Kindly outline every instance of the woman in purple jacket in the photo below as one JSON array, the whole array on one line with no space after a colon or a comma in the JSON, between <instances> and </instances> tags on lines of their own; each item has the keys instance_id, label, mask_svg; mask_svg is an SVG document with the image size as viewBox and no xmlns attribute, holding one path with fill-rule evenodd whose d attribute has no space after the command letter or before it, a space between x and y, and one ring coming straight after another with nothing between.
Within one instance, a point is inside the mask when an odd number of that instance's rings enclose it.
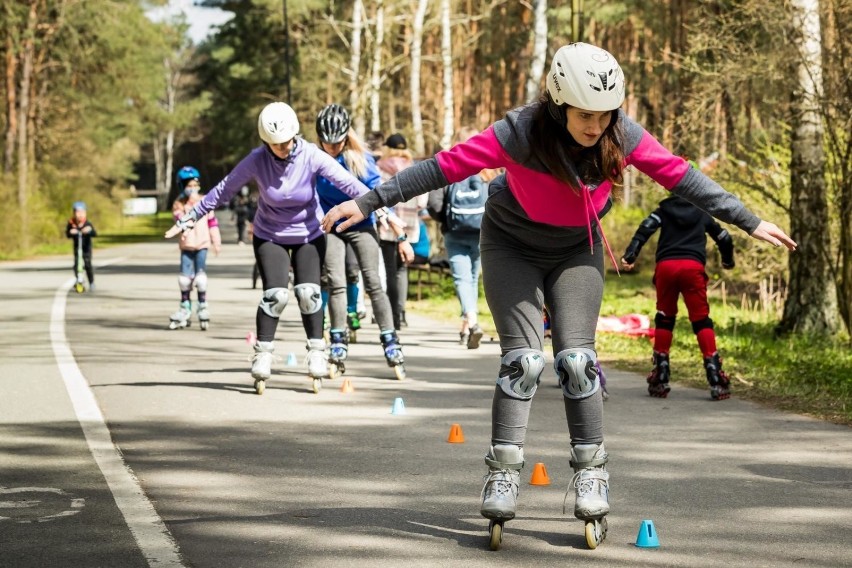
<instances>
[{"instance_id":1,"label":"woman in purple jacket","mask_svg":"<svg viewBox=\"0 0 852 568\"><path fill-rule=\"evenodd\" d=\"M336 230L344 230L378 207L393 204L464 179L486 168L506 168L506 173L491 182L481 232L481 257L486 297L500 337L502 356L492 407L492 439L485 461L489 468L482 494L481 514L490 520L491 548L499 548L503 522L514 517L531 401L545 365L541 319L545 303L552 318L554 366L561 383L570 439L569 458L575 473L568 492L575 490L574 515L586 522L586 541L594 549L606 535L605 515L609 512L607 456L603 443L603 400L596 366L595 333L604 284L604 248L616 265L598 220L610 209L613 185L621 182L624 167L631 164L674 193L680 195L721 220L736 225L755 238L794 250L797 244L778 227L755 216L737 198L672 153L620 109L626 88L621 68L609 52L591 45L577 42L558 49L552 62L545 93L538 102L516 109L478 135L409 168L354 202L342 203L327 213L322 226L328 232L340 218L349 218Z\"/></svg>"},{"instance_id":2,"label":"woman in purple jacket","mask_svg":"<svg viewBox=\"0 0 852 568\"><path fill-rule=\"evenodd\" d=\"M263 144L253 150L176 225L177 230L188 228L198 219L221 204L227 204L244 185L253 180L259 190L258 204L253 227L253 248L263 284L263 294L256 313L256 339L251 371L257 393L262 394L269 378L274 357L274 338L279 319L289 299L289 271L292 262L294 276L294 291L307 337L308 369L316 393L321 387L322 378L328 377L326 346L323 335L320 287L320 274L325 253L326 239L320 224L322 213L316 188L317 177L321 176L354 199L369 190L337 162L315 145L296 136L300 127L296 114L290 106L280 101L266 105L258 117L258 132Z\"/></svg>"}]
</instances>

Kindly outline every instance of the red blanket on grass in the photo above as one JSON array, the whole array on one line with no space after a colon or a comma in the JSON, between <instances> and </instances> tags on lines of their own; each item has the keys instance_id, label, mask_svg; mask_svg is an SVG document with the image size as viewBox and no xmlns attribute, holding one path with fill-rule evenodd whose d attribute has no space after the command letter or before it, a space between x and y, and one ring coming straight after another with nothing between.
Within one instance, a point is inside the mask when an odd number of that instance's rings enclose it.
<instances>
[{"instance_id":1,"label":"red blanket on grass","mask_svg":"<svg viewBox=\"0 0 852 568\"><path fill-rule=\"evenodd\" d=\"M654 331L650 326L650 317L638 314L628 314L623 316L599 316L596 330L599 332L605 332L618 333L630 336L640 336L653 337Z\"/></svg>"}]
</instances>

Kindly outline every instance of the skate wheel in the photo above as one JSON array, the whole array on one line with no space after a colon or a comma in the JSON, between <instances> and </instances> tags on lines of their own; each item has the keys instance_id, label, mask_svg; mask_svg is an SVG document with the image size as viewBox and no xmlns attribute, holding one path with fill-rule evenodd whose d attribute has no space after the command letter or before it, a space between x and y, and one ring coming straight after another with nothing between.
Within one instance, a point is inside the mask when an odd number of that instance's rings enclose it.
<instances>
[{"instance_id":1,"label":"skate wheel","mask_svg":"<svg viewBox=\"0 0 852 568\"><path fill-rule=\"evenodd\" d=\"M312 386L313 392L317 394L321 391L322 387L322 379L320 378L313 378L312 382Z\"/></svg>"},{"instance_id":2,"label":"skate wheel","mask_svg":"<svg viewBox=\"0 0 852 568\"><path fill-rule=\"evenodd\" d=\"M200 323L200 327L202 331L206 331L207 330L209 326L209 322L205 321L201 321Z\"/></svg>"},{"instance_id":3,"label":"skate wheel","mask_svg":"<svg viewBox=\"0 0 852 568\"><path fill-rule=\"evenodd\" d=\"M329 379L333 380L342 374L342 370L335 363L331 363L328 368L329 370Z\"/></svg>"},{"instance_id":4,"label":"skate wheel","mask_svg":"<svg viewBox=\"0 0 852 568\"><path fill-rule=\"evenodd\" d=\"M355 330L350 330L349 333L349 343L357 343L357 331Z\"/></svg>"},{"instance_id":5,"label":"skate wheel","mask_svg":"<svg viewBox=\"0 0 852 568\"><path fill-rule=\"evenodd\" d=\"M405 369L403 365L399 364L401 365L398 365L394 366L394 370L397 380L404 380L406 377Z\"/></svg>"},{"instance_id":6,"label":"skate wheel","mask_svg":"<svg viewBox=\"0 0 852 568\"><path fill-rule=\"evenodd\" d=\"M82 283L76 283L74 287L74 288L77 293L81 293L84 291L84 287Z\"/></svg>"},{"instance_id":7,"label":"skate wheel","mask_svg":"<svg viewBox=\"0 0 852 568\"><path fill-rule=\"evenodd\" d=\"M258 395L262 395L264 393L265 389L265 380L261 379L256 379L254 383L254 387L256 392Z\"/></svg>"},{"instance_id":8,"label":"skate wheel","mask_svg":"<svg viewBox=\"0 0 852 568\"><path fill-rule=\"evenodd\" d=\"M489 523L489 529L490 539L489 546L492 551L496 551L499 550L501 545L503 532L503 523L492 520Z\"/></svg>"},{"instance_id":9,"label":"skate wheel","mask_svg":"<svg viewBox=\"0 0 852 568\"><path fill-rule=\"evenodd\" d=\"M607 522L605 518L600 518L602 519L587 520L585 524L585 534L587 545L590 549L595 549L602 543L606 536L607 528Z\"/></svg>"}]
</instances>

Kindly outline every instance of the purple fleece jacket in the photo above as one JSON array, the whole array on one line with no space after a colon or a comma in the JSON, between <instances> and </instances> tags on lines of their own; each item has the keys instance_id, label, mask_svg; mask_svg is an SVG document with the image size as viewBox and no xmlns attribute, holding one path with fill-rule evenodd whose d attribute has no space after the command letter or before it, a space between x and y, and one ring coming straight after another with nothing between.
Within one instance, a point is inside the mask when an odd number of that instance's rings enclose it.
<instances>
[{"instance_id":1,"label":"purple fleece jacket","mask_svg":"<svg viewBox=\"0 0 852 568\"><path fill-rule=\"evenodd\" d=\"M250 181L254 181L259 190L258 206L254 221L253 231L258 238L286 245L301 244L311 241L323 235L320 223L323 213L316 190L317 176L322 176L344 193L355 198L370 190L354 177L334 159L310 142L297 137L295 146L286 160L277 159L265 145L255 148L222 180L194 208L199 218L222 204L228 203L239 190Z\"/></svg>"}]
</instances>

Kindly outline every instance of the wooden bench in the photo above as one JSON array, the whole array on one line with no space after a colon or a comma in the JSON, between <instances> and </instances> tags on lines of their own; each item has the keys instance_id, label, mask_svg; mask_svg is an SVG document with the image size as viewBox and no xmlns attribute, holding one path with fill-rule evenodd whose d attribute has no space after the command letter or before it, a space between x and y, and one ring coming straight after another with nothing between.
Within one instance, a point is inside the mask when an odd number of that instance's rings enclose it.
<instances>
[{"instance_id":1,"label":"wooden bench","mask_svg":"<svg viewBox=\"0 0 852 568\"><path fill-rule=\"evenodd\" d=\"M416 280L416 298L418 301L422 300L423 287L432 288L439 285L447 278L451 278L451 272L449 268L440 265L424 264L408 264L409 286L409 290L411 290L411 286Z\"/></svg>"}]
</instances>

